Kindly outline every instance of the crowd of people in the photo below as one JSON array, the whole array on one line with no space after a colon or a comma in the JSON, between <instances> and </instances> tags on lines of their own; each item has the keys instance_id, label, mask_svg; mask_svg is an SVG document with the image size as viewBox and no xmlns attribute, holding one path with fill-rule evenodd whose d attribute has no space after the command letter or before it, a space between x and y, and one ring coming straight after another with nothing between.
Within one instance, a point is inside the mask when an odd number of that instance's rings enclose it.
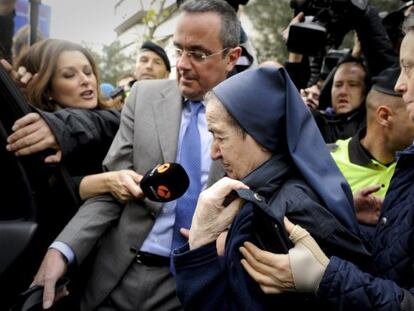
<instances>
[{"instance_id":1,"label":"crowd of people","mask_svg":"<svg viewBox=\"0 0 414 311\"><path fill-rule=\"evenodd\" d=\"M291 53L284 64L268 60L259 65L237 15L238 5L248 1L189 0L177 2L179 13L172 40L175 53L176 79L169 79L172 67L163 46L151 41L144 41L137 52L135 68L119 77L116 87L103 94L97 66L90 52L81 45L62 40L38 37L38 43L22 47L28 36L27 28L21 30L12 42L3 40L2 45L11 51L0 63L20 89L32 112L14 121L6 146L8 152L19 159L47 152L43 159L45 165L63 166L69 174L69 189L76 195L75 212L55 236L33 251L33 262L37 271L23 287L43 287L41 304L44 309L83 310L271 310L279 308L327 310L414 310L414 252L412 246L414 230L413 188L414 94L414 16L407 11L404 26L405 36L399 44L390 41L377 10L369 5L353 20L356 36L354 48L338 60L329 74L310 78L310 55ZM189 177L189 187L182 197L164 204L148 199L140 185L144 174L161 163L176 162L183 166ZM7 23L13 12L15 0L0 8L0 23ZM284 33L287 41L290 27L304 21L304 13L294 17ZM66 275L74 281L68 285L58 285Z\"/></svg>"}]
</instances>

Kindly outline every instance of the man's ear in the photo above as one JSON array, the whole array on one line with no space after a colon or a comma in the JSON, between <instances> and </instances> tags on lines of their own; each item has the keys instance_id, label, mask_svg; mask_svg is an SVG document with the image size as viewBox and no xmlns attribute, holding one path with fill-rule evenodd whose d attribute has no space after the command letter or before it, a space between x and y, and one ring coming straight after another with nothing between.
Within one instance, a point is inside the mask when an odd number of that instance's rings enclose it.
<instances>
[{"instance_id":1,"label":"man's ear","mask_svg":"<svg viewBox=\"0 0 414 311\"><path fill-rule=\"evenodd\" d=\"M389 127L392 121L393 114L392 110L389 107L382 105L376 109L376 119L379 124L385 127Z\"/></svg>"},{"instance_id":2,"label":"man's ear","mask_svg":"<svg viewBox=\"0 0 414 311\"><path fill-rule=\"evenodd\" d=\"M227 71L230 72L234 67L237 61L240 56L242 51L241 47L230 48L228 55L229 56L228 58Z\"/></svg>"}]
</instances>

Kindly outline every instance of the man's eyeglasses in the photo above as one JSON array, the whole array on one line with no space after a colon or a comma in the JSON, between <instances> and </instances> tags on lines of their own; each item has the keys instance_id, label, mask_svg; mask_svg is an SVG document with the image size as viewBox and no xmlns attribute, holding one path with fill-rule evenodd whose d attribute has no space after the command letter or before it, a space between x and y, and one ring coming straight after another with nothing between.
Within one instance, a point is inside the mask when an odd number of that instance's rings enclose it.
<instances>
[{"instance_id":1,"label":"man's eyeglasses","mask_svg":"<svg viewBox=\"0 0 414 311\"><path fill-rule=\"evenodd\" d=\"M216 52L209 54L203 51L197 50L188 50L175 47L175 56L176 58L180 58L185 53L187 57L196 62L200 62L200 63L205 61L209 58L211 57L222 53L229 49L228 47Z\"/></svg>"}]
</instances>

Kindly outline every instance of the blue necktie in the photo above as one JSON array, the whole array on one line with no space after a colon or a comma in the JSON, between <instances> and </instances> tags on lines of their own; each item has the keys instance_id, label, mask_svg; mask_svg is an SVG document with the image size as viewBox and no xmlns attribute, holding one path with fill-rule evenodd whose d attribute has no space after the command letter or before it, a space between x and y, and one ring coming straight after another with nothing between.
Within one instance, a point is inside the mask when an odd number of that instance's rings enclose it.
<instances>
[{"instance_id":1,"label":"blue necktie","mask_svg":"<svg viewBox=\"0 0 414 311\"><path fill-rule=\"evenodd\" d=\"M198 119L198 115L203 106L201 102L189 101L191 109L191 118L188 126L184 134L181 145L180 163L184 168L189 176L190 182L189 188L182 197L177 200L176 205L175 220L172 244L172 250L186 243L188 241L179 232L180 228L190 228L192 219L199 195L201 191L201 148L200 135L197 124Z\"/></svg>"}]
</instances>

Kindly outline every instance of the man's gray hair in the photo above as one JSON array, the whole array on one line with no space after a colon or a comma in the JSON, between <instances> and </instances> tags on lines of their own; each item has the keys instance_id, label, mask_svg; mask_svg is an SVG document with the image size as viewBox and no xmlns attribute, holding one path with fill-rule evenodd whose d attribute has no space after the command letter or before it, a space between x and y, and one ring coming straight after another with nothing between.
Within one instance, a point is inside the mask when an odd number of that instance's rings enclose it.
<instances>
[{"instance_id":1,"label":"man's gray hair","mask_svg":"<svg viewBox=\"0 0 414 311\"><path fill-rule=\"evenodd\" d=\"M222 44L223 48L233 48L239 46L240 34L240 23L237 16L235 11L228 3L223 0L192 0L184 3L180 8L181 12L190 13L204 13L211 12L217 14L221 19L220 39Z\"/></svg>"}]
</instances>

